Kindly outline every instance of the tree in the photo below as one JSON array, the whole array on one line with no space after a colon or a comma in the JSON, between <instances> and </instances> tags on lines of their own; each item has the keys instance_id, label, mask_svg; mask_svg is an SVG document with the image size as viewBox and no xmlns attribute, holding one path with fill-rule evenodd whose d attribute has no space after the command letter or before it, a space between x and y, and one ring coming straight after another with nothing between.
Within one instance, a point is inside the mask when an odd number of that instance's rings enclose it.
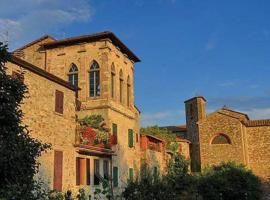
<instances>
[{"instance_id":1,"label":"tree","mask_svg":"<svg viewBox=\"0 0 270 200\"><path fill-rule=\"evenodd\" d=\"M27 87L23 84L21 80L14 78L6 73L5 63L9 60L10 56L7 50L7 46L0 42L0 159L0 175L1 179L0 184L0 199L19 199L23 200L40 199L34 191L40 187L34 179L34 175L37 173L39 164L36 159L44 151L51 145L43 144L39 141L30 137L29 132L26 125L23 125L22 120L23 114L20 106L27 92Z\"/></svg>"},{"instance_id":2,"label":"tree","mask_svg":"<svg viewBox=\"0 0 270 200\"><path fill-rule=\"evenodd\" d=\"M181 199L185 199L189 198L193 184L193 180L191 175L188 172L189 161L186 161L182 155L178 154L174 154L172 158L169 162L167 168L167 174L161 177L157 174L151 172L153 171L146 166L142 168L140 178L138 178L133 182L129 182L123 193L123 197L128 200L146 200L150 199L157 200L161 200L165 199L170 200Z\"/></svg>"},{"instance_id":3,"label":"tree","mask_svg":"<svg viewBox=\"0 0 270 200\"><path fill-rule=\"evenodd\" d=\"M198 188L199 194L204 198L202 199L213 200L219 199L226 200L256 200L261 199L261 183L258 177L254 175L251 171L247 169L242 165L237 164L233 162L228 162L226 163L222 163L219 165L213 166L205 170L199 180Z\"/></svg>"}]
</instances>

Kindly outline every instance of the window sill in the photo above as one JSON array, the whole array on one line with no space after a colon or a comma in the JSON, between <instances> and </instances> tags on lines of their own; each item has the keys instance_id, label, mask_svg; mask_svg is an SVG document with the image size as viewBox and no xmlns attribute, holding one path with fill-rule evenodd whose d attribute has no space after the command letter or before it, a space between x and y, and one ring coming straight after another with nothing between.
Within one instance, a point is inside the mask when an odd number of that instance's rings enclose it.
<instances>
[{"instance_id":1,"label":"window sill","mask_svg":"<svg viewBox=\"0 0 270 200\"><path fill-rule=\"evenodd\" d=\"M87 100L96 100L101 99L101 96L96 96L98 97L87 97Z\"/></svg>"},{"instance_id":2,"label":"window sill","mask_svg":"<svg viewBox=\"0 0 270 200\"><path fill-rule=\"evenodd\" d=\"M54 114L59 115L57 116L62 116L63 118L63 113L59 113L55 111L54 110Z\"/></svg>"}]
</instances>

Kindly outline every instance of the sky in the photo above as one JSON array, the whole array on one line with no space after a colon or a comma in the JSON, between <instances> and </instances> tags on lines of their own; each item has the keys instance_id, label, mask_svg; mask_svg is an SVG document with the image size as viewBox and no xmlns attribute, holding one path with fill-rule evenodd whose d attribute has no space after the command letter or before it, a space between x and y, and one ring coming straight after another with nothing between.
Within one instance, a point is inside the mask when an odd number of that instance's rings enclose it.
<instances>
[{"instance_id":1,"label":"sky","mask_svg":"<svg viewBox=\"0 0 270 200\"><path fill-rule=\"evenodd\" d=\"M141 126L158 125L176 125L185 123L184 101L197 95L205 96L207 103L207 112L212 112L224 106L246 113L253 119L270 119L270 0L145 0L25 0L0 0L0 41L8 40L11 50L35 39L43 35L48 34L59 39L74 36L104 31L112 31L143 61L135 64L135 101L141 112Z\"/></svg>"}]
</instances>

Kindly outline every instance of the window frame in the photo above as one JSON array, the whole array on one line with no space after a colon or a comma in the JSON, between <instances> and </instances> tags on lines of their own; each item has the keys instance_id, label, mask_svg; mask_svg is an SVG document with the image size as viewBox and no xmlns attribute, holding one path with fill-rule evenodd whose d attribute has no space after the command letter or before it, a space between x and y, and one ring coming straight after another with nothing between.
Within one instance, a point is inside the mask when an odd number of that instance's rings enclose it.
<instances>
[{"instance_id":1,"label":"window frame","mask_svg":"<svg viewBox=\"0 0 270 200\"><path fill-rule=\"evenodd\" d=\"M88 77L89 75L89 97L91 98L100 97L101 95L101 88L100 71L100 67L97 61L93 60L90 66L89 72ZM91 81L93 78L93 96L92 94L91 85L92 87Z\"/></svg>"},{"instance_id":2,"label":"window frame","mask_svg":"<svg viewBox=\"0 0 270 200\"><path fill-rule=\"evenodd\" d=\"M131 97L130 99L131 91L130 76L128 76L127 79L127 106L130 107L131 105L131 101L130 103Z\"/></svg>"},{"instance_id":3,"label":"window frame","mask_svg":"<svg viewBox=\"0 0 270 200\"><path fill-rule=\"evenodd\" d=\"M111 69L111 98L114 99L115 97L115 74L116 76L115 68L114 64L112 64Z\"/></svg>"},{"instance_id":4,"label":"window frame","mask_svg":"<svg viewBox=\"0 0 270 200\"><path fill-rule=\"evenodd\" d=\"M64 93L62 91L56 90L55 91L55 112L59 114L63 114L64 110Z\"/></svg>"},{"instance_id":5,"label":"window frame","mask_svg":"<svg viewBox=\"0 0 270 200\"><path fill-rule=\"evenodd\" d=\"M232 141L228 135L223 133L219 133L217 134L216 134L212 137L210 141L210 145L232 145ZM227 143L213 143L216 138L218 138L219 137L224 137L226 139Z\"/></svg>"},{"instance_id":6,"label":"window frame","mask_svg":"<svg viewBox=\"0 0 270 200\"><path fill-rule=\"evenodd\" d=\"M77 87L78 87L78 83L79 79L78 74L79 71L77 65L73 63L72 62L69 69L68 78L68 82ZM71 76L72 77L71 79L73 80L70 80L70 78Z\"/></svg>"},{"instance_id":7,"label":"window frame","mask_svg":"<svg viewBox=\"0 0 270 200\"><path fill-rule=\"evenodd\" d=\"M119 73L119 97L120 103L123 103L123 83L124 85L123 73L122 68Z\"/></svg>"}]
</instances>

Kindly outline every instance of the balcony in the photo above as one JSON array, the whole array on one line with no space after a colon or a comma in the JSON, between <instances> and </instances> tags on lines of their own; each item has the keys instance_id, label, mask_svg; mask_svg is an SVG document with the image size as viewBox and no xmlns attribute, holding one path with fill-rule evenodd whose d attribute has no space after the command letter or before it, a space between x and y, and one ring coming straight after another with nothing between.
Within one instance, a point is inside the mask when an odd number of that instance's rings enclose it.
<instances>
[{"instance_id":1,"label":"balcony","mask_svg":"<svg viewBox=\"0 0 270 200\"><path fill-rule=\"evenodd\" d=\"M104 154L113 155L112 147L115 143L116 140L115 137L108 132L102 132L97 129L95 129L91 127L87 127L77 126L76 131L75 142L74 146L82 151L83 151L96 154Z\"/></svg>"}]
</instances>

